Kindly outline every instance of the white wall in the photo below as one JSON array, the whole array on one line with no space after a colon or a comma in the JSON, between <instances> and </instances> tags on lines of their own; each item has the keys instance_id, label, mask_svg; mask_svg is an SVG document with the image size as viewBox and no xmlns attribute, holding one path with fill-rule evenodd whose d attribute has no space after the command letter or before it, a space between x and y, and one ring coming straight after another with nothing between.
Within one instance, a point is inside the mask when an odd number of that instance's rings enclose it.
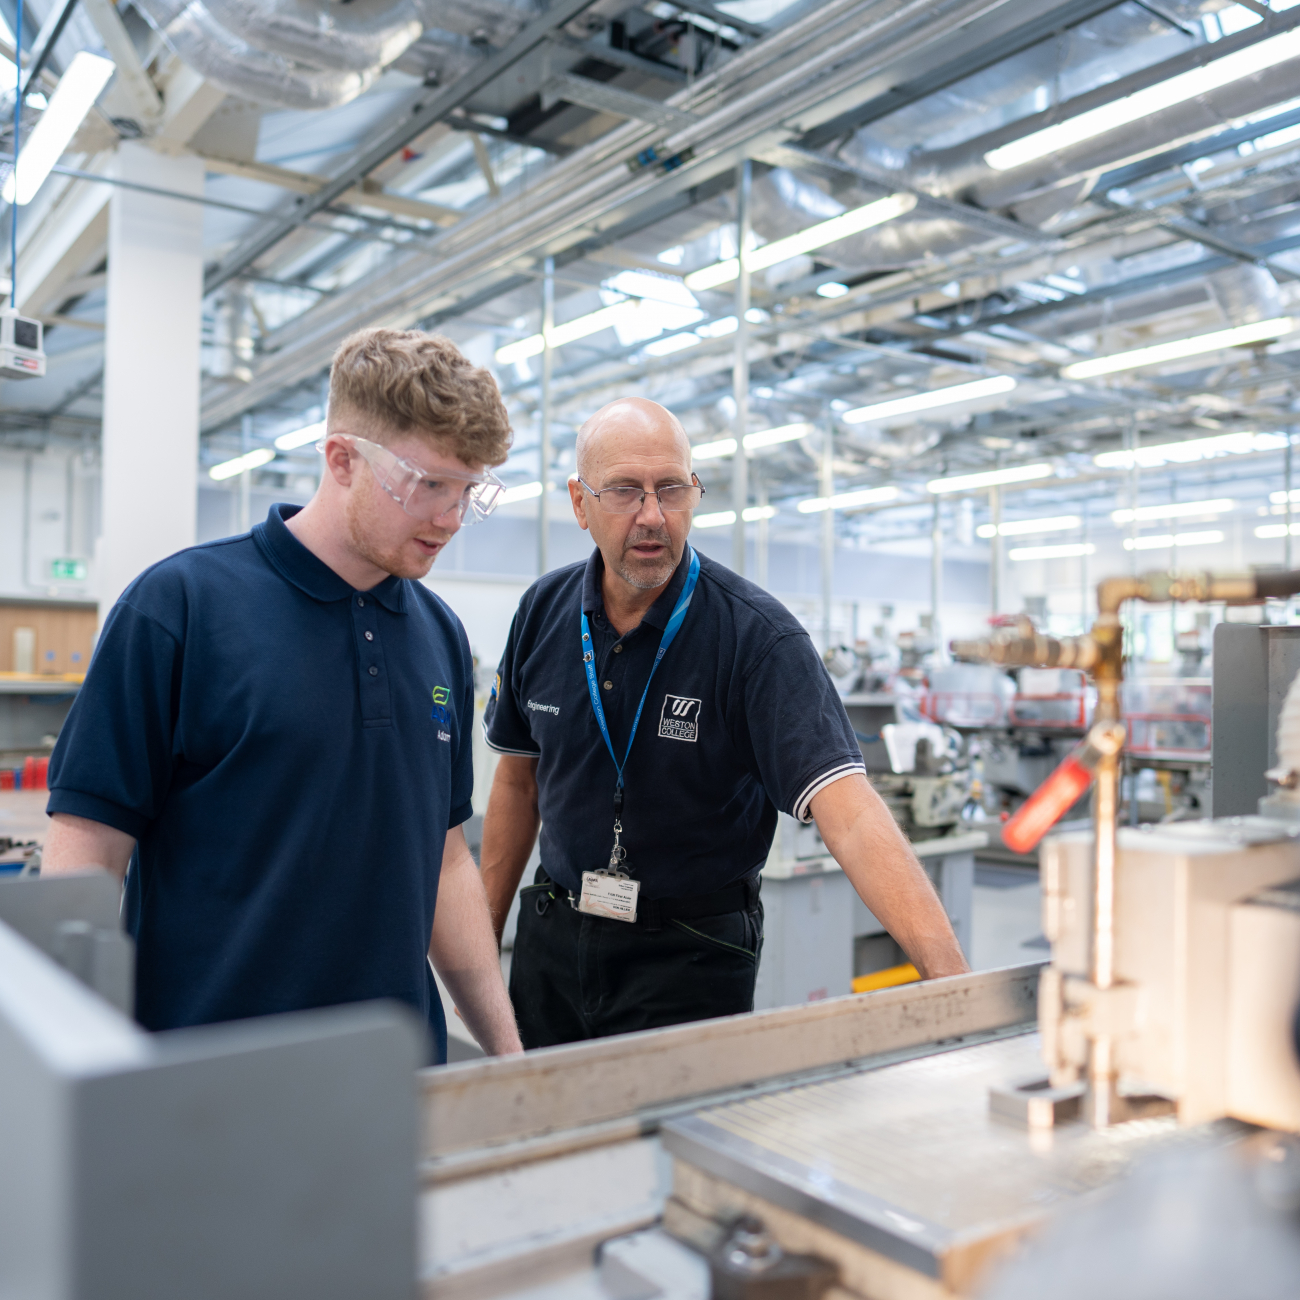
<instances>
[{"instance_id":1,"label":"white wall","mask_svg":"<svg viewBox=\"0 0 1300 1300\"><path fill-rule=\"evenodd\" d=\"M11 597L59 597L85 599L93 594L95 577L93 560L94 540L99 531L99 470L97 456L67 445L53 445L43 450L0 450L0 595ZM88 561L88 579L83 583L53 580L49 562L55 558L79 558Z\"/></svg>"}]
</instances>

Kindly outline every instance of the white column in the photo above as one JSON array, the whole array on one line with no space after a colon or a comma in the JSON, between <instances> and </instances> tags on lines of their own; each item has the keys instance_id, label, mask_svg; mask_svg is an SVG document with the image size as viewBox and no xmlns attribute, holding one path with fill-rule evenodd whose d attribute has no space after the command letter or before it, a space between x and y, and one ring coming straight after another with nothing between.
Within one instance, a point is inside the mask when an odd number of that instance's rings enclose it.
<instances>
[{"instance_id":1,"label":"white column","mask_svg":"<svg viewBox=\"0 0 1300 1300\"><path fill-rule=\"evenodd\" d=\"M119 187L112 189L109 223L103 421L102 530L98 555L97 591L102 619L125 587L146 567L196 541L202 278L202 207L196 203ZM112 166L113 176L138 185L199 196L203 191L203 162L193 157L165 157L138 143L122 142Z\"/></svg>"}]
</instances>

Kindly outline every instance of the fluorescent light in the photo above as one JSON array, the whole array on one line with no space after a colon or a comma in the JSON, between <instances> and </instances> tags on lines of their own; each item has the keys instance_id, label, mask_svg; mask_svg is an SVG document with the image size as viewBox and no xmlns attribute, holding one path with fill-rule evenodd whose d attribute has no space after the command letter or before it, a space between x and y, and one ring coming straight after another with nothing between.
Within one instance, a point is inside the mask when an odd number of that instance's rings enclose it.
<instances>
[{"instance_id":1,"label":"fluorescent light","mask_svg":"<svg viewBox=\"0 0 1300 1300\"><path fill-rule=\"evenodd\" d=\"M813 513L892 501L900 496L899 488L892 486L858 490L826 497L808 499L797 503L796 509L802 513Z\"/></svg>"},{"instance_id":2,"label":"fluorescent light","mask_svg":"<svg viewBox=\"0 0 1300 1300\"><path fill-rule=\"evenodd\" d=\"M1282 317L1105 356L1065 366L1060 373L1064 379L1083 379L1153 365L1233 347L1275 339L1293 331L1295 323L1291 317Z\"/></svg>"},{"instance_id":3,"label":"fluorescent light","mask_svg":"<svg viewBox=\"0 0 1300 1300\"><path fill-rule=\"evenodd\" d=\"M747 451L801 439L814 431L814 426L806 422L796 422L745 435L744 444Z\"/></svg>"},{"instance_id":4,"label":"fluorescent light","mask_svg":"<svg viewBox=\"0 0 1300 1300\"><path fill-rule=\"evenodd\" d=\"M1064 544L1011 548L1007 554L1012 561L1025 561L1043 559L1078 557L1095 554L1096 546L1091 543Z\"/></svg>"},{"instance_id":5,"label":"fluorescent light","mask_svg":"<svg viewBox=\"0 0 1300 1300\"><path fill-rule=\"evenodd\" d=\"M1269 499L1271 503L1278 505L1285 505L1287 502L1287 492L1284 490L1273 492L1269 494ZM1290 492L1290 499L1292 503L1300 502L1300 489L1292 489Z\"/></svg>"},{"instance_id":6,"label":"fluorescent light","mask_svg":"<svg viewBox=\"0 0 1300 1300\"><path fill-rule=\"evenodd\" d=\"M1041 158L1176 105L1300 55L1300 28L1266 39L1134 93L1073 116L985 153L984 161L995 170L1006 170Z\"/></svg>"},{"instance_id":7,"label":"fluorescent light","mask_svg":"<svg viewBox=\"0 0 1300 1300\"><path fill-rule=\"evenodd\" d=\"M11 172L0 194L7 203L23 205L30 203L80 127L84 119L115 70L115 66L111 60L82 51L75 55L60 80L42 116L18 155L16 166Z\"/></svg>"},{"instance_id":8,"label":"fluorescent light","mask_svg":"<svg viewBox=\"0 0 1300 1300\"><path fill-rule=\"evenodd\" d=\"M1257 527L1254 531L1255 537L1263 539L1286 537L1288 529L1286 524L1270 524ZM1292 536L1300 536L1300 523L1292 523L1289 528Z\"/></svg>"},{"instance_id":9,"label":"fluorescent light","mask_svg":"<svg viewBox=\"0 0 1300 1300\"><path fill-rule=\"evenodd\" d=\"M1224 539L1224 533L1218 529L1172 535L1155 535L1133 538L1125 538L1123 543L1125 550L1145 550L1195 546L1221 543Z\"/></svg>"},{"instance_id":10,"label":"fluorescent light","mask_svg":"<svg viewBox=\"0 0 1300 1300\"><path fill-rule=\"evenodd\" d=\"M281 451L292 450L318 441L324 436L326 428L326 421L322 421L282 434L274 440L274 446Z\"/></svg>"},{"instance_id":11,"label":"fluorescent light","mask_svg":"<svg viewBox=\"0 0 1300 1300\"><path fill-rule=\"evenodd\" d=\"M548 340L552 349L576 341L626 320L639 309L639 300L627 299L556 326L549 331ZM496 351L495 360L500 364L511 364L541 354L547 345L540 332L526 338L504 346Z\"/></svg>"},{"instance_id":12,"label":"fluorescent light","mask_svg":"<svg viewBox=\"0 0 1300 1300\"><path fill-rule=\"evenodd\" d=\"M998 526L987 524L979 526L976 531L980 538L991 538L996 535L1009 536L1037 534L1074 529L1080 527L1081 521L1078 516L1062 516L1037 519L1011 521L1005 522Z\"/></svg>"},{"instance_id":13,"label":"fluorescent light","mask_svg":"<svg viewBox=\"0 0 1300 1300\"><path fill-rule=\"evenodd\" d=\"M842 297L849 292L849 286L839 282L832 281L821 284L816 290L817 295L830 299Z\"/></svg>"},{"instance_id":14,"label":"fluorescent light","mask_svg":"<svg viewBox=\"0 0 1300 1300\"><path fill-rule=\"evenodd\" d=\"M1230 499L1215 499L1205 501L1182 503L1174 503L1131 509L1127 508L1114 511L1111 516L1113 522L1118 525L1138 521L1151 520L1232 511L1235 507L1235 502Z\"/></svg>"},{"instance_id":15,"label":"fluorescent light","mask_svg":"<svg viewBox=\"0 0 1300 1300\"><path fill-rule=\"evenodd\" d=\"M855 424L886 419L896 416L937 408L953 404L1008 392L1017 387L1017 381L1011 376L995 376L989 378L912 395L861 407L845 412L841 418L847 423Z\"/></svg>"},{"instance_id":16,"label":"fluorescent light","mask_svg":"<svg viewBox=\"0 0 1300 1300\"><path fill-rule=\"evenodd\" d=\"M539 497L542 493L542 485L540 481L534 481L505 489L499 499L499 504L506 505ZM556 484L550 483L549 489L554 490Z\"/></svg>"},{"instance_id":17,"label":"fluorescent light","mask_svg":"<svg viewBox=\"0 0 1300 1300\"><path fill-rule=\"evenodd\" d=\"M903 215L915 208L917 198L912 194L897 193L816 224L790 236L744 252L746 268L752 272L764 269L804 253L809 252ZM739 273L739 259L733 256L684 276L685 286L692 291L711 289L735 280Z\"/></svg>"},{"instance_id":18,"label":"fluorescent light","mask_svg":"<svg viewBox=\"0 0 1300 1300\"><path fill-rule=\"evenodd\" d=\"M692 460L697 461L721 458L735 454L737 444L734 437L696 445L692 449Z\"/></svg>"},{"instance_id":19,"label":"fluorescent light","mask_svg":"<svg viewBox=\"0 0 1300 1300\"><path fill-rule=\"evenodd\" d=\"M926 486L931 493L938 494L979 489L1013 483L1029 481L1055 476L1051 464L1040 463L1030 465L949 477L929 481Z\"/></svg>"},{"instance_id":20,"label":"fluorescent light","mask_svg":"<svg viewBox=\"0 0 1300 1300\"><path fill-rule=\"evenodd\" d=\"M671 354L698 345L702 340L696 334L687 332L673 335L647 343L643 350L648 355L657 357Z\"/></svg>"},{"instance_id":21,"label":"fluorescent light","mask_svg":"<svg viewBox=\"0 0 1300 1300\"><path fill-rule=\"evenodd\" d=\"M735 511L730 510L694 516L693 527L700 528L707 528L727 526L735 524ZM753 522L774 517L778 512L777 506L747 507L743 512L744 522Z\"/></svg>"},{"instance_id":22,"label":"fluorescent light","mask_svg":"<svg viewBox=\"0 0 1300 1300\"><path fill-rule=\"evenodd\" d=\"M744 442L746 450L750 451L802 438L814 431L814 426L805 422L798 422L746 435ZM734 437L695 445L692 449L693 461L718 459L734 455L737 443Z\"/></svg>"},{"instance_id":23,"label":"fluorescent light","mask_svg":"<svg viewBox=\"0 0 1300 1300\"><path fill-rule=\"evenodd\" d=\"M737 316L730 315L696 327L695 333L702 338L709 339L723 336L735 332L738 326Z\"/></svg>"},{"instance_id":24,"label":"fluorescent light","mask_svg":"<svg viewBox=\"0 0 1300 1300\"><path fill-rule=\"evenodd\" d=\"M1243 454L1279 450L1286 446L1288 436L1282 433L1237 432L1196 439L1140 447L1135 450L1122 450L1100 453L1094 457L1094 463L1102 468L1121 469L1158 467L1170 463L1186 463L1233 454Z\"/></svg>"},{"instance_id":25,"label":"fluorescent light","mask_svg":"<svg viewBox=\"0 0 1300 1300\"><path fill-rule=\"evenodd\" d=\"M237 476L247 470L252 470L267 464L275 459L276 453L272 448L259 448L212 467L209 471L210 479L221 481Z\"/></svg>"}]
</instances>

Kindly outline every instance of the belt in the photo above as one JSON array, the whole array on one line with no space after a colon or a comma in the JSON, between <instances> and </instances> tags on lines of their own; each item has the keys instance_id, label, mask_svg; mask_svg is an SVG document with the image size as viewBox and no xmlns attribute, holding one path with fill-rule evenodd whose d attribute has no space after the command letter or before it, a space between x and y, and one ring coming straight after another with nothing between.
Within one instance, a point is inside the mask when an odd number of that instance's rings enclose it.
<instances>
[{"instance_id":1,"label":"belt","mask_svg":"<svg viewBox=\"0 0 1300 1300\"><path fill-rule=\"evenodd\" d=\"M680 898L638 899L636 924L653 931L660 929L671 920L687 920L752 910L757 906L760 897L761 877L756 871L751 876L708 894ZM571 907L577 911L578 902L576 896L566 895ZM556 883L540 868L538 875L551 883Z\"/></svg>"}]
</instances>

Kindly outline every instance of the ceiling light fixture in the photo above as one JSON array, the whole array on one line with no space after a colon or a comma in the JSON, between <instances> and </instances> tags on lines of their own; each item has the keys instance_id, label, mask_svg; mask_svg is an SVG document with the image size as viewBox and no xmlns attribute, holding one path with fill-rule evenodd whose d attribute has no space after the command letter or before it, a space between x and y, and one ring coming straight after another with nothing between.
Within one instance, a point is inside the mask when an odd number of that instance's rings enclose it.
<instances>
[{"instance_id":1,"label":"ceiling light fixture","mask_svg":"<svg viewBox=\"0 0 1300 1300\"><path fill-rule=\"evenodd\" d=\"M1065 531L1077 528L1081 525L1081 519L1077 516L1062 516L1037 519L1009 521L998 526L987 524L979 526L976 531L980 538L991 538L996 535L1009 536L1038 534L1056 531Z\"/></svg>"},{"instance_id":2,"label":"ceiling light fixture","mask_svg":"<svg viewBox=\"0 0 1300 1300\"><path fill-rule=\"evenodd\" d=\"M232 478L248 470L252 470L265 465L275 459L276 453L273 448L260 448L214 466L209 471L209 477L217 482Z\"/></svg>"},{"instance_id":3,"label":"ceiling light fixture","mask_svg":"<svg viewBox=\"0 0 1300 1300\"><path fill-rule=\"evenodd\" d=\"M1133 538L1125 538L1123 544L1126 550L1140 550L1167 549L1175 547L1188 547L1221 543L1224 539L1224 533L1218 529L1170 535L1155 535Z\"/></svg>"},{"instance_id":4,"label":"ceiling light fixture","mask_svg":"<svg viewBox=\"0 0 1300 1300\"><path fill-rule=\"evenodd\" d=\"M1043 559L1078 557L1095 554L1096 546L1091 543L1073 543L1028 547L1011 548L1007 554L1012 561L1025 561Z\"/></svg>"},{"instance_id":5,"label":"ceiling light fixture","mask_svg":"<svg viewBox=\"0 0 1300 1300\"><path fill-rule=\"evenodd\" d=\"M749 451L800 439L815 431L815 426L806 422L798 422L745 435L745 449ZM733 437L696 445L692 449L692 460L697 461L725 458L734 454L736 450L736 441Z\"/></svg>"},{"instance_id":6,"label":"ceiling light fixture","mask_svg":"<svg viewBox=\"0 0 1300 1300\"><path fill-rule=\"evenodd\" d=\"M1017 382L1012 376L994 376L988 378L893 399L846 411L841 417L846 423L855 424L881 420L1009 392L1017 386Z\"/></svg>"},{"instance_id":7,"label":"ceiling light fixture","mask_svg":"<svg viewBox=\"0 0 1300 1300\"><path fill-rule=\"evenodd\" d=\"M326 432L326 421L321 421L280 435L274 441L275 448L282 451L292 450L318 441Z\"/></svg>"},{"instance_id":8,"label":"ceiling light fixture","mask_svg":"<svg viewBox=\"0 0 1300 1300\"><path fill-rule=\"evenodd\" d=\"M560 347L625 321L640 308L640 300L629 298L553 327L544 341L542 333L538 333L504 346L496 351L494 360L503 365L510 364L542 354L548 342L552 348Z\"/></svg>"},{"instance_id":9,"label":"ceiling light fixture","mask_svg":"<svg viewBox=\"0 0 1300 1300\"><path fill-rule=\"evenodd\" d=\"M986 152L984 161L995 170L1002 171L1034 161L1192 99L1237 80L1248 77L1300 55L1300 29L1294 29L1224 55L1202 66L1182 73L1111 102L1080 113Z\"/></svg>"},{"instance_id":10,"label":"ceiling light fixture","mask_svg":"<svg viewBox=\"0 0 1300 1300\"><path fill-rule=\"evenodd\" d=\"M811 226L795 234L746 251L744 255L746 269L752 272L762 270L799 255L817 249L906 214L916 206L916 196L904 193L896 193ZM692 272L684 277L685 286L692 291L712 289L735 280L739 273L739 257L731 257Z\"/></svg>"},{"instance_id":11,"label":"ceiling light fixture","mask_svg":"<svg viewBox=\"0 0 1300 1300\"><path fill-rule=\"evenodd\" d=\"M30 203L71 141L115 70L115 64L110 60L81 50L73 57L51 97L40 120L19 152L16 167L12 169L0 193L5 202L21 206Z\"/></svg>"},{"instance_id":12,"label":"ceiling light fixture","mask_svg":"<svg viewBox=\"0 0 1300 1300\"><path fill-rule=\"evenodd\" d=\"M1287 536L1288 528L1287 524L1270 524L1257 527L1254 531L1255 538L1266 539L1279 538ZM1290 535L1295 536L1300 535L1300 523L1292 523L1290 527Z\"/></svg>"},{"instance_id":13,"label":"ceiling light fixture","mask_svg":"<svg viewBox=\"0 0 1300 1300\"><path fill-rule=\"evenodd\" d=\"M926 485L928 491L935 494L977 490L1009 484L1053 477L1056 472L1049 463L1034 464L930 480Z\"/></svg>"},{"instance_id":14,"label":"ceiling light fixture","mask_svg":"<svg viewBox=\"0 0 1300 1300\"><path fill-rule=\"evenodd\" d=\"M1067 365L1059 372L1064 379L1084 379L1148 366L1234 347L1273 340L1294 331L1295 323L1292 317L1282 317L1109 355Z\"/></svg>"},{"instance_id":15,"label":"ceiling light fixture","mask_svg":"<svg viewBox=\"0 0 1300 1300\"><path fill-rule=\"evenodd\" d=\"M1128 470L1136 464L1139 468L1151 468L1173 463L1187 463L1229 455L1237 455L1279 450L1286 446L1287 435L1282 433L1248 431L1209 436L1204 438L1144 446L1131 450L1117 450L1094 455L1094 463L1101 468Z\"/></svg>"},{"instance_id":16,"label":"ceiling light fixture","mask_svg":"<svg viewBox=\"0 0 1300 1300\"><path fill-rule=\"evenodd\" d=\"M1215 499L1203 501L1140 507L1133 509L1126 508L1114 511L1111 516L1113 522L1118 525L1139 521L1154 520L1204 514L1216 514L1232 511L1237 503L1230 499Z\"/></svg>"},{"instance_id":17,"label":"ceiling light fixture","mask_svg":"<svg viewBox=\"0 0 1300 1300\"><path fill-rule=\"evenodd\" d=\"M695 516L693 520L693 528L707 528L727 526L735 523L735 512L730 510ZM774 517L779 512L776 506L756 506L746 508L743 512L744 522L753 522Z\"/></svg>"},{"instance_id":18,"label":"ceiling light fixture","mask_svg":"<svg viewBox=\"0 0 1300 1300\"><path fill-rule=\"evenodd\" d=\"M499 501L502 506L539 497L542 493L542 486L540 481L534 481L508 488L502 492ZM554 491L555 483L549 485L550 490Z\"/></svg>"},{"instance_id":19,"label":"ceiling light fixture","mask_svg":"<svg viewBox=\"0 0 1300 1300\"><path fill-rule=\"evenodd\" d=\"M839 298L846 295L849 291L849 286L841 282L830 281L817 286L816 295L829 299Z\"/></svg>"},{"instance_id":20,"label":"ceiling light fixture","mask_svg":"<svg viewBox=\"0 0 1300 1300\"><path fill-rule=\"evenodd\" d=\"M877 504L896 500L901 494L899 488L892 486L858 490L826 497L812 498L797 503L796 509L801 513L815 513L830 510L846 509L871 504Z\"/></svg>"}]
</instances>

